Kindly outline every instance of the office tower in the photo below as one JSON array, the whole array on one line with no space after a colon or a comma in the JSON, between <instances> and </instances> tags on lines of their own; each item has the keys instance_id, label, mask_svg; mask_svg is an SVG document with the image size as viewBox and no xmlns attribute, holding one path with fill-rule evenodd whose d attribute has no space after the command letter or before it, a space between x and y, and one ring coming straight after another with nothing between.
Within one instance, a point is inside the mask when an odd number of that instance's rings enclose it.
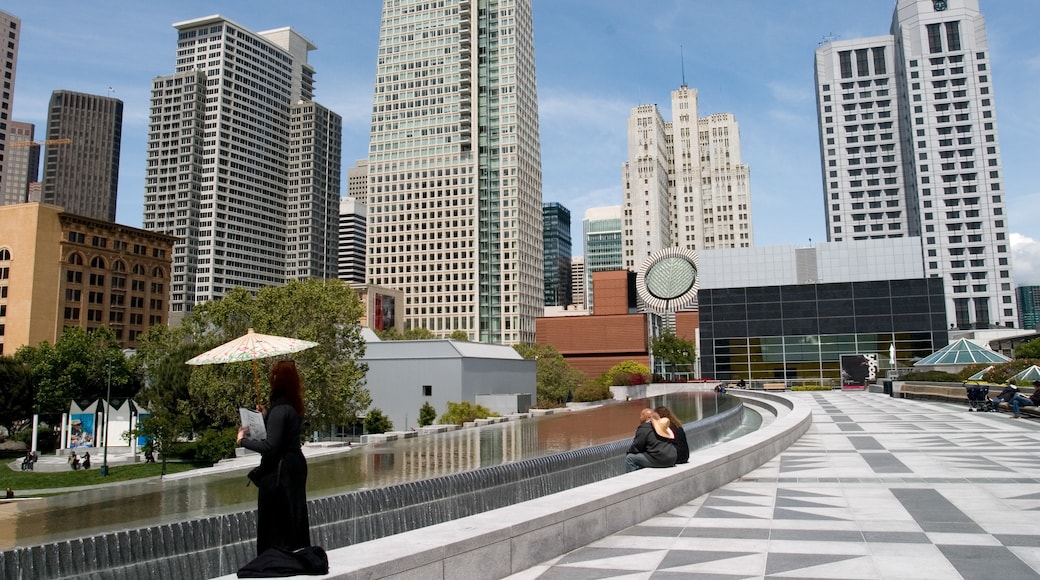
<instances>
[{"instance_id":1,"label":"office tower","mask_svg":"<svg viewBox=\"0 0 1040 580\"><path fill-rule=\"evenodd\" d=\"M672 120L666 122L657 105L639 105L633 109L628 120L628 159L623 168L624 220L624 266L634 271L653 253L666 248L677 247L693 250L721 248L746 247L753 245L749 168L741 162L739 127L733 114L721 113L698 117L698 92L684 84L671 95Z\"/></svg>"},{"instance_id":2,"label":"office tower","mask_svg":"<svg viewBox=\"0 0 1040 580\"><path fill-rule=\"evenodd\" d=\"M1040 329L1040 286L1034 285L1027 286L1018 286L1016 290L1017 300L1017 304L1020 316L1020 325L1021 329L1034 330Z\"/></svg>"},{"instance_id":3,"label":"office tower","mask_svg":"<svg viewBox=\"0 0 1040 580\"><path fill-rule=\"evenodd\" d=\"M365 206L353 198L347 197L340 200L339 211L339 223L338 266L337 277L341 280L354 284L364 284L365 278L367 215Z\"/></svg>"},{"instance_id":4,"label":"office tower","mask_svg":"<svg viewBox=\"0 0 1040 580\"><path fill-rule=\"evenodd\" d=\"M543 308L540 153L531 0L385 0L382 14L369 154L368 237L368 283L403 289L405 325L410 328L423 327L442 337L461 329L481 342L510 344L535 341L534 323Z\"/></svg>"},{"instance_id":5,"label":"office tower","mask_svg":"<svg viewBox=\"0 0 1040 580\"><path fill-rule=\"evenodd\" d=\"M926 276L943 278L948 323L959 329L982 329L994 326L1014 327L1018 322L1010 260L1010 248L992 81L992 67L984 20L977 0L898 0L889 35L825 43L816 50L816 86L825 208L829 241L859 240L871 238L921 236Z\"/></svg>"},{"instance_id":6,"label":"office tower","mask_svg":"<svg viewBox=\"0 0 1040 580\"><path fill-rule=\"evenodd\" d=\"M336 277L339 211L339 195L341 175L342 141L342 117L312 100L291 104L289 131L289 164L287 230L287 278L300 280L310 278L330 279Z\"/></svg>"},{"instance_id":7,"label":"office tower","mask_svg":"<svg viewBox=\"0 0 1040 580\"><path fill-rule=\"evenodd\" d=\"M565 306L571 303L571 226L570 211L559 202L543 203L543 250L544 302L545 306Z\"/></svg>"},{"instance_id":8,"label":"office tower","mask_svg":"<svg viewBox=\"0 0 1040 580\"><path fill-rule=\"evenodd\" d=\"M39 178L39 165L40 151L34 140L35 126L30 123L12 121L7 123L4 171L5 178L0 183L0 205L7 205L27 202L29 198L29 185L37 182Z\"/></svg>"},{"instance_id":9,"label":"office tower","mask_svg":"<svg viewBox=\"0 0 1040 580\"><path fill-rule=\"evenodd\" d=\"M571 262L571 274L572 288L571 303L583 306L585 305L585 267L584 256L574 256Z\"/></svg>"},{"instance_id":10,"label":"office tower","mask_svg":"<svg viewBox=\"0 0 1040 580\"><path fill-rule=\"evenodd\" d=\"M47 139L43 158L42 199L44 203L61 206L70 213L113 222L116 215L123 108L123 102L115 98L61 90L52 92L48 110Z\"/></svg>"},{"instance_id":11,"label":"office tower","mask_svg":"<svg viewBox=\"0 0 1040 580\"><path fill-rule=\"evenodd\" d=\"M584 303L587 310L592 310L593 300L592 273L602 271L612 271L625 269L622 256L622 206L610 206L587 209L583 219L583 245L585 252L584 282L585 294Z\"/></svg>"},{"instance_id":12,"label":"office tower","mask_svg":"<svg viewBox=\"0 0 1040 580\"><path fill-rule=\"evenodd\" d=\"M366 203L368 192L368 159L362 159L356 161L354 166L347 169L347 196L357 201L363 205Z\"/></svg>"},{"instance_id":13,"label":"office tower","mask_svg":"<svg viewBox=\"0 0 1040 580\"><path fill-rule=\"evenodd\" d=\"M21 33L21 19L0 10L0 29L3 33L4 50L0 51L0 67L3 71L2 86L0 93L0 192L6 191L5 183L7 179L5 173L6 157L10 149L7 147L8 137L7 124L12 120L13 100L15 85L19 40Z\"/></svg>"},{"instance_id":14,"label":"office tower","mask_svg":"<svg viewBox=\"0 0 1040 580\"><path fill-rule=\"evenodd\" d=\"M336 229L341 141L339 117L312 103L314 70L306 60L314 45L290 27L256 33L220 16L209 16L173 24L178 31L176 72L153 80L143 225L145 229L161 231L179 237L173 256L173 277L170 303L171 322L176 323L198 302L218 299L237 286L253 291L265 286L280 285L295 277L330 275L335 256Z\"/></svg>"}]
</instances>

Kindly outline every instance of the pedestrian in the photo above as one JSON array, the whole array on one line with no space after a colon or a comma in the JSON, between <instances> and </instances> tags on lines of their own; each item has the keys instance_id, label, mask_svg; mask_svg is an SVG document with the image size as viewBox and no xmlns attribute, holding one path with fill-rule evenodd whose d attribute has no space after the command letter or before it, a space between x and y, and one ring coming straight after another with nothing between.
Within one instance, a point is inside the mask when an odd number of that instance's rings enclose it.
<instances>
[{"instance_id":1,"label":"pedestrian","mask_svg":"<svg viewBox=\"0 0 1040 580\"><path fill-rule=\"evenodd\" d=\"M626 472L630 472L647 467L673 467L676 463L677 454L675 446L667 437L660 436L655 429L655 414L652 409L646 408L640 411L640 422L626 456Z\"/></svg>"},{"instance_id":2,"label":"pedestrian","mask_svg":"<svg viewBox=\"0 0 1040 580\"><path fill-rule=\"evenodd\" d=\"M8 487L6 490L5 497L7 499L12 499L16 496L12 488Z\"/></svg>"},{"instance_id":3,"label":"pedestrian","mask_svg":"<svg viewBox=\"0 0 1040 580\"><path fill-rule=\"evenodd\" d=\"M681 423L668 406L658 406L654 411L660 416L668 420L674 436L672 440L676 448L677 455L676 464L686 464L689 460L690 451L685 432Z\"/></svg>"},{"instance_id":4,"label":"pedestrian","mask_svg":"<svg viewBox=\"0 0 1040 580\"><path fill-rule=\"evenodd\" d=\"M237 437L237 444L261 454L260 466L250 473L250 479L258 486L257 541L257 556L263 553L269 548L283 548L291 551L310 546L309 523L306 500L307 464L301 449L301 435L304 412L300 379L295 364L291 361L280 361L273 366L270 376L270 396L268 410L259 405L257 410L264 415L266 439L250 438L248 427L240 427Z\"/></svg>"},{"instance_id":5,"label":"pedestrian","mask_svg":"<svg viewBox=\"0 0 1040 580\"><path fill-rule=\"evenodd\" d=\"M89 452L85 452L84 458L82 462L82 468L86 470L90 468L90 454Z\"/></svg>"}]
</instances>

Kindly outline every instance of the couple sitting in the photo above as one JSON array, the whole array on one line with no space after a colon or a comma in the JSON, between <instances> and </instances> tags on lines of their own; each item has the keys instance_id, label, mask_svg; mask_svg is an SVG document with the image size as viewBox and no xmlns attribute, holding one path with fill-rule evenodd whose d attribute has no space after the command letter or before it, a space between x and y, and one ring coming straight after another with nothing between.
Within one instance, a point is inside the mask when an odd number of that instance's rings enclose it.
<instances>
[{"instance_id":1,"label":"couple sitting","mask_svg":"<svg viewBox=\"0 0 1040 580\"><path fill-rule=\"evenodd\" d=\"M689 447L682 425L667 407L659 407L655 410L646 408L640 412L640 422L631 445L626 456L626 473L647 467L672 467L679 463L686 463L689 458Z\"/></svg>"},{"instance_id":2,"label":"couple sitting","mask_svg":"<svg viewBox=\"0 0 1040 580\"><path fill-rule=\"evenodd\" d=\"M1027 406L1040 406L1040 381L1033 381L1034 391L1030 396L1021 395L1016 385L1008 385L1004 389L992 402L994 410L998 410L1001 402L1005 402L1010 405L1012 412L1011 418L1020 418L1020 408Z\"/></svg>"}]
</instances>

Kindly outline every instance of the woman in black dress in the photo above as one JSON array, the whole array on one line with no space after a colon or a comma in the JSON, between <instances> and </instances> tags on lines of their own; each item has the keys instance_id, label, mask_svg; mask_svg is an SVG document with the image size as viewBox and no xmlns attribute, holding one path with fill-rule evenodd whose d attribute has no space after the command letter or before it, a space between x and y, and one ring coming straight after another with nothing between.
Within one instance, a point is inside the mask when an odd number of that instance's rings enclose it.
<instances>
[{"instance_id":1,"label":"woman in black dress","mask_svg":"<svg viewBox=\"0 0 1040 580\"><path fill-rule=\"evenodd\" d=\"M250 477L258 486L257 555L272 547L284 548L291 551L310 546L309 525L306 496L307 464L301 449L301 433L304 413L300 380L295 364L291 361L280 361L273 366L270 377L271 394L267 413L261 406L257 410L265 415L266 439L250 438L247 427L240 427L237 438L238 444L261 454L261 464Z\"/></svg>"},{"instance_id":2,"label":"woman in black dress","mask_svg":"<svg viewBox=\"0 0 1040 580\"><path fill-rule=\"evenodd\" d=\"M660 406L655 409L656 413L663 418L667 418L674 435L673 443L676 447L677 455L677 464L684 464L688 462L690 453L689 446L683 426L672 411L667 406Z\"/></svg>"}]
</instances>

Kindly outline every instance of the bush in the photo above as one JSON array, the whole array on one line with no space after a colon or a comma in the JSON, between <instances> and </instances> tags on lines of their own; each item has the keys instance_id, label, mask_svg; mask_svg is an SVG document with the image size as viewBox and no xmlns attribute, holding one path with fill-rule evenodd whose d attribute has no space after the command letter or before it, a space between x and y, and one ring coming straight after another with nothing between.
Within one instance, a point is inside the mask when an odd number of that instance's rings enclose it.
<instances>
[{"instance_id":1,"label":"bush","mask_svg":"<svg viewBox=\"0 0 1040 580\"><path fill-rule=\"evenodd\" d=\"M933 371L914 371L901 376L901 380L910 381L935 382L949 382L960 383L964 381L957 375L942 371Z\"/></svg>"},{"instance_id":2,"label":"bush","mask_svg":"<svg viewBox=\"0 0 1040 580\"><path fill-rule=\"evenodd\" d=\"M425 427L433 424L436 419L436 409L428 402L424 402L419 411L419 427Z\"/></svg>"},{"instance_id":3,"label":"bush","mask_svg":"<svg viewBox=\"0 0 1040 580\"><path fill-rule=\"evenodd\" d=\"M833 388L829 386L819 385L800 385L798 386L792 386L790 390L793 391L829 391Z\"/></svg>"},{"instance_id":4,"label":"bush","mask_svg":"<svg viewBox=\"0 0 1040 580\"><path fill-rule=\"evenodd\" d=\"M199 462L216 463L222 459L234 457L236 444L237 426L221 429L207 429L200 434L195 444L194 460Z\"/></svg>"},{"instance_id":5,"label":"bush","mask_svg":"<svg viewBox=\"0 0 1040 580\"><path fill-rule=\"evenodd\" d=\"M539 396L536 403L535 408L542 409L558 408L565 407L565 403L557 400L543 397Z\"/></svg>"},{"instance_id":6,"label":"bush","mask_svg":"<svg viewBox=\"0 0 1040 580\"><path fill-rule=\"evenodd\" d=\"M38 430L37 437L37 451L41 453L52 453L57 449L58 435L59 429L54 429L40 426ZM26 428L13 434L10 439L14 441L20 441L25 443L27 449L31 447L32 429Z\"/></svg>"},{"instance_id":7,"label":"bush","mask_svg":"<svg viewBox=\"0 0 1040 580\"><path fill-rule=\"evenodd\" d=\"M578 387L574 392L573 400L577 402L586 402L599 401L614 398L608 386L603 385L593 382L588 382Z\"/></svg>"},{"instance_id":8,"label":"bush","mask_svg":"<svg viewBox=\"0 0 1040 580\"><path fill-rule=\"evenodd\" d=\"M364 422L364 427L368 434L378 434L387 432L393 430L393 425L389 418L378 408L372 408L366 415Z\"/></svg>"},{"instance_id":9,"label":"bush","mask_svg":"<svg viewBox=\"0 0 1040 580\"><path fill-rule=\"evenodd\" d=\"M499 415L480 405L474 404L467 401L461 402L447 402L447 410L439 419L439 423L443 425L452 424L457 425L461 425L467 422L471 422L479 418L498 417Z\"/></svg>"}]
</instances>

